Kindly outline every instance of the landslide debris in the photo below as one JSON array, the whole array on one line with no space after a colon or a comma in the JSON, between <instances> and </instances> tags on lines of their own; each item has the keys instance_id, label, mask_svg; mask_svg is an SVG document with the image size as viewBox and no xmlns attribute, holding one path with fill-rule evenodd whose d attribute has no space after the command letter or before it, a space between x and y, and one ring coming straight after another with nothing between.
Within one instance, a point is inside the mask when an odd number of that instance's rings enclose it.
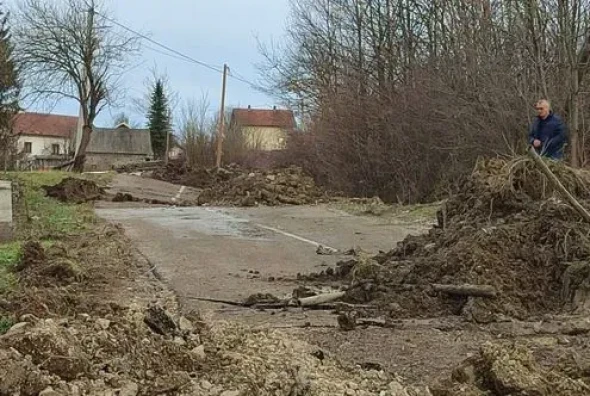
<instances>
[{"instance_id":1,"label":"landslide debris","mask_svg":"<svg viewBox=\"0 0 590 396\"><path fill-rule=\"evenodd\" d=\"M196 168L189 168L180 162L170 162L167 166L153 173L153 177L160 180L202 189L198 201L199 205L220 205L243 206L268 205L268 206L313 204L327 200L327 194L315 184L313 178L305 174L301 168L293 167L263 171L259 170L247 170L235 165L218 169Z\"/></svg>"},{"instance_id":2,"label":"landslide debris","mask_svg":"<svg viewBox=\"0 0 590 396\"><path fill-rule=\"evenodd\" d=\"M359 255L310 278L318 280L339 279L349 283L346 300L355 303L373 303L396 317L425 317L460 314L477 322L492 321L504 316L524 319L548 313L579 312L589 307L590 273L590 226L554 191L548 181L531 160L525 157L509 161L497 159L478 162L472 174L464 179L456 192L438 213L438 224L421 236L409 236L391 251L373 256ZM550 167L570 192L586 206L590 208L590 172L570 168L561 163L550 162ZM497 298L485 298L443 293L434 286L441 285L487 285L497 292Z\"/></svg>"},{"instance_id":3,"label":"landslide debris","mask_svg":"<svg viewBox=\"0 0 590 396\"><path fill-rule=\"evenodd\" d=\"M64 179L57 184L52 186L48 185L42 186L48 196L57 199L62 202L78 204L101 199L105 190L93 181L84 179L68 177Z\"/></svg>"},{"instance_id":4,"label":"landslide debris","mask_svg":"<svg viewBox=\"0 0 590 396\"><path fill-rule=\"evenodd\" d=\"M468 359L454 369L450 378L442 381L432 388L433 396L502 396L506 395L519 396L535 395L540 396L580 396L590 394L590 386L578 379L573 379L561 372L544 368L537 362L527 348L519 345L502 343L487 343L481 347L477 355Z\"/></svg>"}]
</instances>

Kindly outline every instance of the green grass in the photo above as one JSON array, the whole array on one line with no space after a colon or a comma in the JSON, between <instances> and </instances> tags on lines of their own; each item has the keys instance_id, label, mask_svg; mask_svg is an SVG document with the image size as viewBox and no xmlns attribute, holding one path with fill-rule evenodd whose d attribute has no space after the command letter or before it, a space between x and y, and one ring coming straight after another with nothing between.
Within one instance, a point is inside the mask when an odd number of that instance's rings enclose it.
<instances>
[{"instance_id":1,"label":"green grass","mask_svg":"<svg viewBox=\"0 0 590 396\"><path fill-rule=\"evenodd\" d=\"M21 242L13 242L15 243L4 244L0 244L0 295L12 289L16 283L16 278L12 271L12 267L17 263L20 257L21 249Z\"/></svg>"},{"instance_id":2,"label":"green grass","mask_svg":"<svg viewBox=\"0 0 590 396\"><path fill-rule=\"evenodd\" d=\"M14 321L10 318L5 316L0 316L0 335L4 334L14 325Z\"/></svg>"},{"instance_id":3,"label":"green grass","mask_svg":"<svg viewBox=\"0 0 590 396\"><path fill-rule=\"evenodd\" d=\"M18 182L20 195L13 208L16 228L14 243L0 244L0 295L12 289L16 285L17 279L11 268L19 259L23 241L31 239L41 240L46 248L56 241L71 235L75 235L87 230L96 220L91 204L66 204L45 196L45 192L40 186L57 184L66 177L81 177L91 179L102 185L106 185L112 176L111 174L103 174L81 175L63 172L10 172L5 174L0 173L0 179L8 179ZM0 330L2 329L5 318L0 316Z\"/></svg>"},{"instance_id":4,"label":"green grass","mask_svg":"<svg viewBox=\"0 0 590 396\"><path fill-rule=\"evenodd\" d=\"M80 175L64 172L20 172L7 174L8 178L15 180L19 183L23 197L15 207L17 222L16 226L18 239L32 239L55 240L84 230L96 220L91 204L66 204L45 196L41 186L58 184L65 177L81 177L93 179L100 184L107 184L109 175Z\"/></svg>"},{"instance_id":5,"label":"green grass","mask_svg":"<svg viewBox=\"0 0 590 396\"><path fill-rule=\"evenodd\" d=\"M421 223L434 221L436 218L436 212L440 207L441 203L407 205L390 205L379 202L366 202L351 200L344 200L333 204L335 208L357 216L370 216L383 218L398 223Z\"/></svg>"}]
</instances>

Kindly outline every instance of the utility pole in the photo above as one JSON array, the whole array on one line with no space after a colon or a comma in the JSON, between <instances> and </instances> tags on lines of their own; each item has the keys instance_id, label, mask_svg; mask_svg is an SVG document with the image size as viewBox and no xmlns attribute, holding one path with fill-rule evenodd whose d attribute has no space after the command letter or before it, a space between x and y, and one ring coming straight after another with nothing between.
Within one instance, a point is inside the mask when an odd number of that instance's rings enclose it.
<instances>
[{"instance_id":1,"label":"utility pole","mask_svg":"<svg viewBox=\"0 0 590 396\"><path fill-rule=\"evenodd\" d=\"M171 113L169 108L167 112L168 120L168 124L166 132L166 144L164 161L165 165L168 165L169 159L170 142L171 130Z\"/></svg>"},{"instance_id":2,"label":"utility pole","mask_svg":"<svg viewBox=\"0 0 590 396\"><path fill-rule=\"evenodd\" d=\"M225 101L226 89L227 75L229 71L229 67L225 63L224 65L222 85L221 105L219 118L218 133L217 149L216 158L216 167L221 168L222 147L225 134L225 113Z\"/></svg>"}]
</instances>

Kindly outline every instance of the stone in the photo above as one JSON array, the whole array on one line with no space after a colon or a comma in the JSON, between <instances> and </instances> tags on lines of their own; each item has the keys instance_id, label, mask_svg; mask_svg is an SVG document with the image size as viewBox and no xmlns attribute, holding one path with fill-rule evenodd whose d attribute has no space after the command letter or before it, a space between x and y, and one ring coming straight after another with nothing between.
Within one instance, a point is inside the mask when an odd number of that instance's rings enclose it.
<instances>
[{"instance_id":1,"label":"stone","mask_svg":"<svg viewBox=\"0 0 590 396\"><path fill-rule=\"evenodd\" d=\"M128 382L120 388L119 395L120 396L136 396L139 392L139 385L133 382Z\"/></svg>"},{"instance_id":2,"label":"stone","mask_svg":"<svg viewBox=\"0 0 590 396\"><path fill-rule=\"evenodd\" d=\"M24 329L30 324L27 322L21 322L14 325L8 330L7 335L12 335L25 332L24 331Z\"/></svg>"},{"instance_id":3,"label":"stone","mask_svg":"<svg viewBox=\"0 0 590 396\"><path fill-rule=\"evenodd\" d=\"M191 350L191 353L197 358L201 360L207 359L206 358L206 354L205 350L204 345L200 345Z\"/></svg>"},{"instance_id":4,"label":"stone","mask_svg":"<svg viewBox=\"0 0 590 396\"><path fill-rule=\"evenodd\" d=\"M13 239L13 220L12 197L12 183L9 181L0 181L0 242L9 241Z\"/></svg>"},{"instance_id":5,"label":"stone","mask_svg":"<svg viewBox=\"0 0 590 396\"><path fill-rule=\"evenodd\" d=\"M194 331L194 327L191 321L186 318L183 316L181 316L179 320L179 329L184 332L192 332Z\"/></svg>"},{"instance_id":6,"label":"stone","mask_svg":"<svg viewBox=\"0 0 590 396\"><path fill-rule=\"evenodd\" d=\"M40 392L39 395L40 396L61 396L60 394L51 387L47 387L47 388Z\"/></svg>"},{"instance_id":7,"label":"stone","mask_svg":"<svg viewBox=\"0 0 590 396\"><path fill-rule=\"evenodd\" d=\"M99 318L96 322L99 327L104 330L107 330L110 326L111 322L108 320L103 318Z\"/></svg>"},{"instance_id":8,"label":"stone","mask_svg":"<svg viewBox=\"0 0 590 396\"><path fill-rule=\"evenodd\" d=\"M200 387L205 390L210 390L213 386L210 382L206 380L202 380L200 383Z\"/></svg>"},{"instance_id":9,"label":"stone","mask_svg":"<svg viewBox=\"0 0 590 396\"><path fill-rule=\"evenodd\" d=\"M228 390L221 393L221 396L240 396L240 392L239 391L231 390L232 391Z\"/></svg>"},{"instance_id":10,"label":"stone","mask_svg":"<svg viewBox=\"0 0 590 396\"><path fill-rule=\"evenodd\" d=\"M186 345L186 341L181 337L179 336L175 336L173 341L174 341L175 344L182 346Z\"/></svg>"}]
</instances>

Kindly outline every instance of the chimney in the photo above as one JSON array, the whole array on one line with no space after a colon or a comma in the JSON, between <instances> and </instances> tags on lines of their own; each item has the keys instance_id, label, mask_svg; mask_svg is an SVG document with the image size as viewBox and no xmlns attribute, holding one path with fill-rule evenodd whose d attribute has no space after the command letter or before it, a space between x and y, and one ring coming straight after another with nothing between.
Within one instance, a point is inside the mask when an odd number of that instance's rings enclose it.
<instances>
[{"instance_id":1,"label":"chimney","mask_svg":"<svg viewBox=\"0 0 590 396\"><path fill-rule=\"evenodd\" d=\"M251 110L251 105L248 105L248 110Z\"/></svg>"},{"instance_id":2,"label":"chimney","mask_svg":"<svg viewBox=\"0 0 590 396\"><path fill-rule=\"evenodd\" d=\"M273 110L277 110L277 106L273 106Z\"/></svg>"}]
</instances>

